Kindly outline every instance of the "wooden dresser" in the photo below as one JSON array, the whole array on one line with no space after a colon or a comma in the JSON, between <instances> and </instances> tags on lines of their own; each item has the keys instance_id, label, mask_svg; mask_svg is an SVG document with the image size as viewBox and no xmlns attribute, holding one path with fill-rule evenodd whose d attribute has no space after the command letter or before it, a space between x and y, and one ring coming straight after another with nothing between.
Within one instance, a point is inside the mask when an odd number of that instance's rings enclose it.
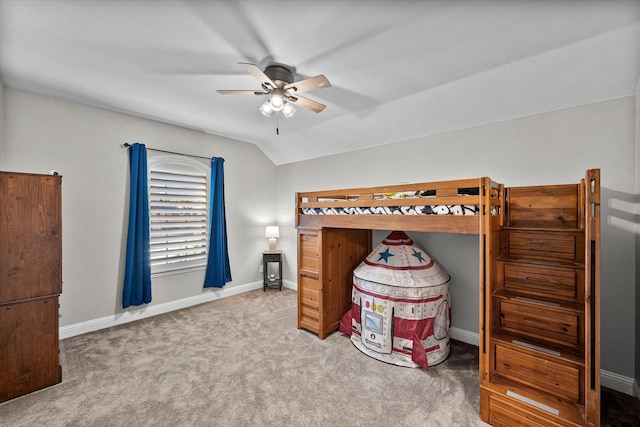
<instances>
[{"instance_id":1,"label":"wooden dresser","mask_svg":"<svg viewBox=\"0 0 640 427\"><path fill-rule=\"evenodd\" d=\"M59 361L58 313L62 282L61 195L61 176L0 172L0 275L0 378L0 402L61 382L61 371Z\"/></svg>"},{"instance_id":2,"label":"wooden dresser","mask_svg":"<svg viewBox=\"0 0 640 427\"><path fill-rule=\"evenodd\" d=\"M371 251L371 232L367 230L343 229L308 227L298 227L298 329L303 328L317 334L321 340L329 333L338 329L341 318L351 307L352 275L353 270Z\"/></svg>"}]
</instances>

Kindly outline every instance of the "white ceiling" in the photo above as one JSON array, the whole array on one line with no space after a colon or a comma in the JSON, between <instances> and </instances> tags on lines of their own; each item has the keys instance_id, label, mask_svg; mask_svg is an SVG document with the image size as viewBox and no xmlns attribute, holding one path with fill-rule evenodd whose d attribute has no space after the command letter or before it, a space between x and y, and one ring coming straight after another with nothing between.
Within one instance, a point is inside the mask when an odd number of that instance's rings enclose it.
<instances>
[{"instance_id":1,"label":"white ceiling","mask_svg":"<svg viewBox=\"0 0 640 427\"><path fill-rule=\"evenodd\" d=\"M640 76L640 1L601 0L597 1L420 1L416 0L178 1L44 1L0 0L0 78L6 87L162 121L256 144L276 165L600 101L634 95ZM264 118L257 110L265 98L252 95L218 95L215 89L261 89L257 81L236 63L249 62L265 67L270 61L293 66L297 80L324 73L333 87L306 93L306 97L328 105L319 115L301 108L291 119L279 118L279 132L276 136L276 118Z\"/></svg>"}]
</instances>

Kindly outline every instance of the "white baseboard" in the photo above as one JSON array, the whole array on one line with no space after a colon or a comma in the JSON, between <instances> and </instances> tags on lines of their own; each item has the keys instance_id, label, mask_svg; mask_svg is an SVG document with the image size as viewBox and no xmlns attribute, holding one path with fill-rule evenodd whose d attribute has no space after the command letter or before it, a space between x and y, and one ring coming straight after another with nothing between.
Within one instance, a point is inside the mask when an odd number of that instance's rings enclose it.
<instances>
[{"instance_id":1,"label":"white baseboard","mask_svg":"<svg viewBox=\"0 0 640 427\"><path fill-rule=\"evenodd\" d=\"M297 291L297 282L285 280L283 280L283 287L284 287Z\"/></svg>"},{"instance_id":2,"label":"white baseboard","mask_svg":"<svg viewBox=\"0 0 640 427\"><path fill-rule=\"evenodd\" d=\"M126 323L200 304L262 288L262 282L255 282L249 284L237 286L226 289L221 289L210 292L204 292L200 295L120 313L66 326L60 327L59 332L59 338L63 339ZM610 371L600 370L601 385L620 392L640 398L640 388L634 378L627 377ZM451 338L479 347L479 335L480 334L451 326L450 333ZM284 280L283 287L297 291L297 282Z\"/></svg>"},{"instance_id":3,"label":"white baseboard","mask_svg":"<svg viewBox=\"0 0 640 427\"><path fill-rule=\"evenodd\" d=\"M617 391L634 396L634 385L637 389L637 384L634 378L628 377L610 371L602 370L600 372L600 382L602 387L603 386Z\"/></svg>"},{"instance_id":4,"label":"white baseboard","mask_svg":"<svg viewBox=\"0 0 640 427\"><path fill-rule=\"evenodd\" d=\"M479 346L479 334L461 329L453 326L450 329L450 338L467 343L475 346Z\"/></svg>"},{"instance_id":5,"label":"white baseboard","mask_svg":"<svg viewBox=\"0 0 640 427\"><path fill-rule=\"evenodd\" d=\"M200 304L235 295L261 288L263 285L261 281L248 284L226 288L208 288L199 295L178 300L144 307L120 313L65 326L59 327L59 338L63 339L106 328L115 326L165 313ZM282 286L287 286L284 282Z\"/></svg>"},{"instance_id":6,"label":"white baseboard","mask_svg":"<svg viewBox=\"0 0 640 427\"><path fill-rule=\"evenodd\" d=\"M59 338L63 339L126 323L200 304L258 289L262 287L262 282L253 282L253 283L232 287L227 289L223 288L210 291L205 291L199 295L183 299L140 308L113 315L103 317L65 326L59 328ZM292 289L297 291L297 282L283 280L283 287Z\"/></svg>"}]
</instances>

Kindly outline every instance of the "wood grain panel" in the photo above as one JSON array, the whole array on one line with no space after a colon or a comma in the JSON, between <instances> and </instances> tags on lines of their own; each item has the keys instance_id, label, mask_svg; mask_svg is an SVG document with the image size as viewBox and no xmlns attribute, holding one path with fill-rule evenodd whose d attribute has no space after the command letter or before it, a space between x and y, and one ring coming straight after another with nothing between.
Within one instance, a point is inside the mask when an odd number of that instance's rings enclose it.
<instances>
[{"instance_id":1,"label":"wood grain panel","mask_svg":"<svg viewBox=\"0 0 640 427\"><path fill-rule=\"evenodd\" d=\"M539 342L549 341L575 348L581 340L579 339L578 332L580 329L580 316L577 314L572 314L561 312L550 307L546 307L540 304L533 304L516 301L505 300L500 303L500 317L501 325L505 330L529 336L536 339Z\"/></svg>"},{"instance_id":2,"label":"wood grain panel","mask_svg":"<svg viewBox=\"0 0 640 427\"><path fill-rule=\"evenodd\" d=\"M472 234L479 234L480 215L461 215L299 215L299 226L324 227L359 229L394 230Z\"/></svg>"},{"instance_id":3,"label":"wood grain panel","mask_svg":"<svg viewBox=\"0 0 640 427\"><path fill-rule=\"evenodd\" d=\"M0 383L0 402L35 391L60 382L61 378L58 349L58 296L28 300L24 302L17 302L0 306L0 372L2 376Z\"/></svg>"},{"instance_id":4,"label":"wood grain panel","mask_svg":"<svg viewBox=\"0 0 640 427\"><path fill-rule=\"evenodd\" d=\"M315 272L316 278L320 268L319 263L319 240L317 234L301 234L300 239L300 248L299 252L300 260L300 268L306 271L313 273Z\"/></svg>"},{"instance_id":5,"label":"wood grain panel","mask_svg":"<svg viewBox=\"0 0 640 427\"><path fill-rule=\"evenodd\" d=\"M580 400L580 371L577 367L564 365L541 357L537 357L496 343L495 348L495 369L499 374L558 396L576 401Z\"/></svg>"},{"instance_id":6,"label":"wood grain panel","mask_svg":"<svg viewBox=\"0 0 640 427\"><path fill-rule=\"evenodd\" d=\"M544 418L534 412L525 410L521 405L515 405L505 399L502 399L492 394L489 398L488 412L489 410L489 423L494 426L507 427L561 427L565 424L560 424L547 418Z\"/></svg>"},{"instance_id":7,"label":"wood grain panel","mask_svg":"<svg viewBox=\"0 0 640 427\"><path fill-rule=\"evenodd\" d=\"M576 239L574 235L533 232L510 232L508 241L509 249L509 256L516 258L538 259L552 261L573 261L577 259L576 252Z\"/></svg>"},{"instance_id":8,"label":"wood grain panel","mask_svg":"<svg viewBox=\"0 0 640 427\"><path fill-rule=\"evenodd\" d=\"M300 287L299 291L301 294L301 304L311 309L318 310L320 302L320 285L318 281L314 279L309 278L302 276L300 282Z\"/></svg>"},{"instance_id":9,"label":"wood grain panel","mask_svg":"<svg viewBox=\"0 0 640 427\"><path fill-rule=\"evenodd\" d=\"M62 290L61 249L62 242L61 235L61 177L1 172L0 177L0 260L0 303L14 301L46 295L60 294Z\"/></svg>"},{"instance_id":10,"label":"wood grain panel","mask_svg":"<svg viewBox=\"0 0 640 427\"><path fill-rule=\"evenodd\" d=\"M550 266L544 266L516 263L504 263L504 288L509 291L526 295L563 300L574 302L579 301L583 298L584 282L584 271L576 269Z\"/></svg>"},{"instance_id":11,"label":"wood grain panel","mask_svg":"<svg viewBox=\"0 0 640 427\"><path fill-rule=\"evenodd\" d=\"M577 228L579 214L578 207L579 187L576 183L568 185L537 186L525 187L512 187L508 189L508 207L509 226L525 228Z\"/></svg>"}]
</instances>

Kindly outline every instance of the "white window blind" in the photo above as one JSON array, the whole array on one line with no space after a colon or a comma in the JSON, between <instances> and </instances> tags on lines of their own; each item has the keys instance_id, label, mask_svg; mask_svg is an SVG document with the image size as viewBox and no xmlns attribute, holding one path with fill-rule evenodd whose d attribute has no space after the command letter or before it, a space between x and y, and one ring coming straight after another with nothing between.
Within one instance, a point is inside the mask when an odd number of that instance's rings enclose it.
<instances>
[{"instance_id":1,"label":"white window blind","mask_svg":"<svg viewBox=\"0 0 640 427\"><path fill-rule=\"evenodd\" d=\"M150 252L152 273L165 272L206 265L208 233L208 174L204 166L196 167L190 165L168 162L150 162L149 181L150 225Z\"/></svg>"}]
</instances>

